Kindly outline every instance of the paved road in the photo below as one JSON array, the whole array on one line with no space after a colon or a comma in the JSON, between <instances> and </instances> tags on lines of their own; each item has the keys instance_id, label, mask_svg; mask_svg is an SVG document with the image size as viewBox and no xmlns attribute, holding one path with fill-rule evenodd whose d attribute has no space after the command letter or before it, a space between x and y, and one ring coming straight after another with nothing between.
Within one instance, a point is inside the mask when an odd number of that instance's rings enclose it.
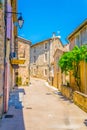
<instances>
[{"instance_id":1,"label":"paved road","mask_svg":"<svg viewBox=\"0 0 87 130\"><path fill-rule=\"evenodd\" d=\"M27 94L28 98L26 98L26 95L24 101L25 103L24 107L25 106L28 108L26 109L28 110L24 109L24 121L26 122L25 125L26 130L87 130L87 123L86 121L87 117L87 113L84 112L79 108L71 102L70 101L65 99L60 93L53 89L48 88L43 80L33 79L31 80L31 84L29 88L25 88L27 89Z\"/></svg>"},{"instance_id":2,"label":"paved road","mask_svg":"<svg viewBox=\"0 0 87 130\"><path fill-rule=\"evenodd\" d=\"M21 88L19 88L16 92L14 90L14 93L10 95L12 96L9 102L9 110L7 114L12 114L14 115L13 118L7 118L3 117L2 122L1 120L0 130L6 130L8 127L8 130L87 130L87 113L83 112L83 111L71 102L62 96L61 93L47 86L46 82L44 80L36 79L31 79L31 83L29 87ZM13 96L15 92L16 95L17 96Z\"/></svg>"}]
</instances>

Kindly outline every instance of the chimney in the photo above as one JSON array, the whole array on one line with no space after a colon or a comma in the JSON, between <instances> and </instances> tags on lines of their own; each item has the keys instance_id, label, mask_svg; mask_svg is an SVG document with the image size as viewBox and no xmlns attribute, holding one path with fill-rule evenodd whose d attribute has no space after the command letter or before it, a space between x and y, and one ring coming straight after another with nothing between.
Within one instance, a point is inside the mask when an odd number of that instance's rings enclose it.
<instances>
[{"instance_id":1,"label":"chimney","mask_svg":"<svg viewBox=\"0 0 87 130\"><path fill-rule=\"evenodd\" d=\"M55 38L56 37L56 33L54 31L53 34L52 38Z\"/></svg>"},{"instance_id":2,"label":"chimney","mask_svg":"<svg viewBox=\"0 0 87 130\"><path fill-rule=\"evenodd\" d=\"M60 39L61 39L60 32L61 31L57 31L58 35L57 37Z\"/></svg>"}]
</instances>

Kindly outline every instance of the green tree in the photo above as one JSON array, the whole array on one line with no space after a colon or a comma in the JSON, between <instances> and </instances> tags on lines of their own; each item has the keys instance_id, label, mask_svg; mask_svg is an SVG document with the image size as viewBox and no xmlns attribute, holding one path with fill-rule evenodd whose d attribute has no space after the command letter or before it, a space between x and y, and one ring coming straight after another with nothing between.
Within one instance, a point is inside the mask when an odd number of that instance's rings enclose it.
<instances>
[{"instance_id":1,"label":"green tree","mask_svg":"<svg viewBox=\"0 0 87 130\"><path fill-rule=\"evenodd\" d=\"M60 59L58 63L63 73L64 71L66 75L68 71L69 72L72 70L74 78L75 78L75 83L76 81L78 88L79 86L79 91L80 89L80 80L79 67L80 61L83 60L87 61L87 45L84 45L79 48L78 46L76 46L74 47L72 51L64 53Z\"/></svg>"}]
</instances>

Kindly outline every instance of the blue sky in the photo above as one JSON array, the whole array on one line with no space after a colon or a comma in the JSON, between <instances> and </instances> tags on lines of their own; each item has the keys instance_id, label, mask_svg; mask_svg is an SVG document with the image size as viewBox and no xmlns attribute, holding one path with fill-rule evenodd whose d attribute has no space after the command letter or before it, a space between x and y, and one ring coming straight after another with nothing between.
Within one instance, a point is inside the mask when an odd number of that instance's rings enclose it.
<instances>
[{"instance_id":1,"label":"blue sky","mask_svg":"<svg viewBox=\"0 0 87 130\"><path fill-rule=\"evenodd\" d=\"M64 43L62 44L66 44L67 42L67 40L66 39L69 34L84 21L87 17L87 0L23 0L18 0L18 12L22 12L22 13L24 20L24 24L22 28L23 29L19 29L19 36L20 36L28 40L29 40L34 44L36 43L52 37L52 33L55 32L57 36L59 31L60 33L62 42Z\"/></svg>"}]
</instances>

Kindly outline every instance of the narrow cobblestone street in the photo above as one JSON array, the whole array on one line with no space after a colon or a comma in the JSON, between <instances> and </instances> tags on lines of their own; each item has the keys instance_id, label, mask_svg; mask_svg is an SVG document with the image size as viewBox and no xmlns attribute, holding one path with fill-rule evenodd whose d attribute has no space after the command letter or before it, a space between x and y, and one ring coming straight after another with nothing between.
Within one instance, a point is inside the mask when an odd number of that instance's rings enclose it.
<instances>
[{"instance_id":1,"label":"narrow cobblestone street","mask_svg":"<svg viewBox=\"0 0 87 130\"><path fill-rule=\"evenodd\" d=\"M31 83L29 87L20 87L20 88L13 91L10 95L9 106L9 110L7 114L5 115L12 115L12 117L10 118L6 118L4 114L4 116L0 122L0 130L7 130L5 129L12 130L86 130L87 128L87 114L71 102L62 96L60 92L59 92L55 89L49 87L44 80L36 79L31 79Z\"/></svg>"}]
</instances>

